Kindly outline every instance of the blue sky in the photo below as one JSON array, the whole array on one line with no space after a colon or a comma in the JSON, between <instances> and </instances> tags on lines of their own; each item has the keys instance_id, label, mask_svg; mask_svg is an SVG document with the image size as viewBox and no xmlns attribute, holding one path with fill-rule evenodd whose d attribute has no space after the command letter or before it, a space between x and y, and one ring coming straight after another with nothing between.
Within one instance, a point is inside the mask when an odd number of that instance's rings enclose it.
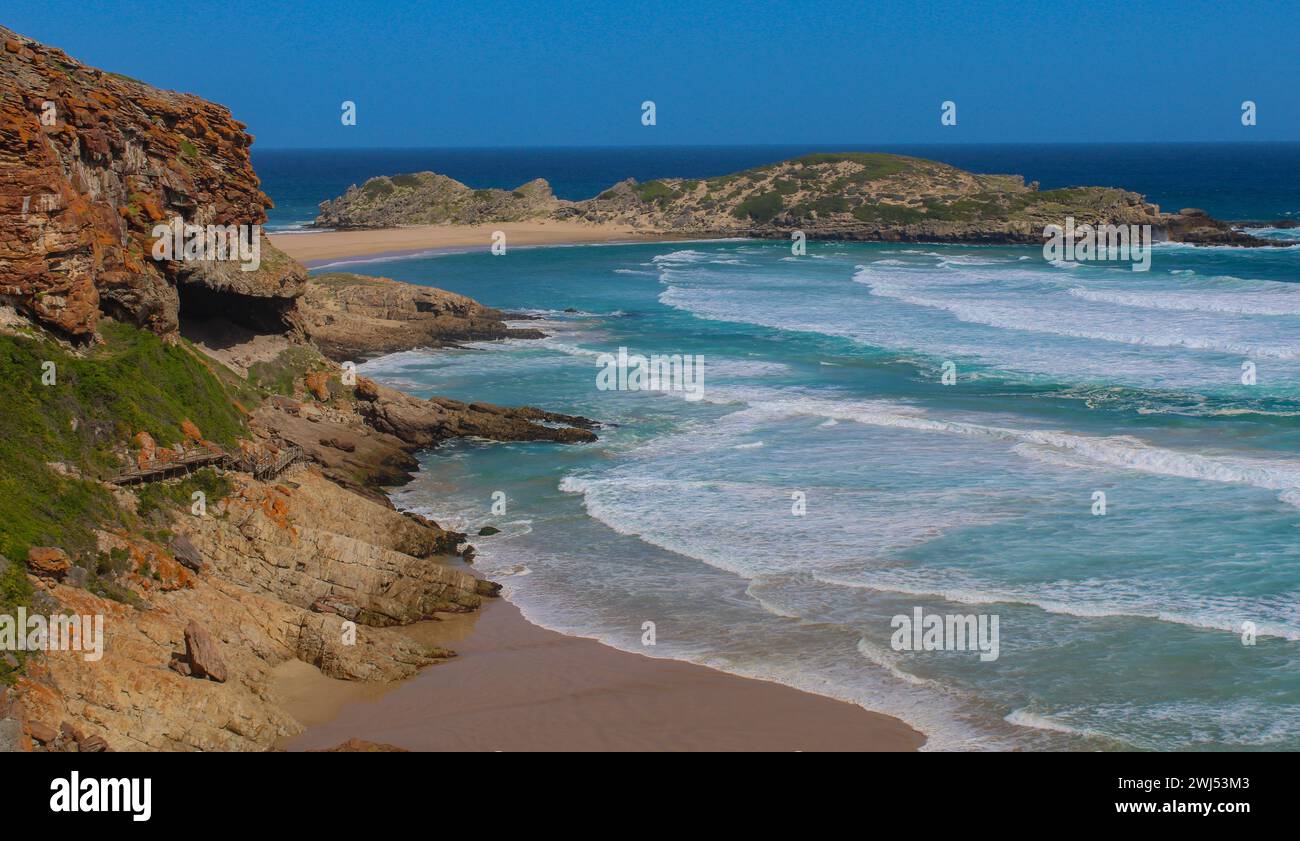
<instances>
[{"instance_id":1,"label":"blue sky","mask_svg":"<svg viewBox=\"0 0 1300 841\"><path fill-rule=\"evenodd\" d=\"M84 62L227 104L258 138L258 147L736 144L1300 140L1300 4L1296 2L1065 3L973 2L655 2L364 2L256 3L239 1L167 3L22 0L0 14L4 26L64 49ZM1258 125L1244 128L1240 118L1243 99L1258 103ZM947 99L957 104L957 126L940 126L940 104ZM344 99L357 103L357 126L343 126L338 116ZM642 126L640 105L646 99L657 105L657 126Z\"/></svg>"}]
</instances>

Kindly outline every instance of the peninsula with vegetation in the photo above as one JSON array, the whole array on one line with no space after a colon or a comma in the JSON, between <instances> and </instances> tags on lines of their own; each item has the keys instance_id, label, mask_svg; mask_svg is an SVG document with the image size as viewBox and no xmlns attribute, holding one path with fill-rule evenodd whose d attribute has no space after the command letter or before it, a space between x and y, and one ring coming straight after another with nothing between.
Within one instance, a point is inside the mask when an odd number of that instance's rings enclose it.
<instances>
[{"instance_id":1,"label":"peninsula with vegetation","mask_svg":"<svg viewBox=\"0 0 1300 841\"><path fill-rule=\"evenodd\" d=\"M976 174L934 161L885 153L852 152L811 154L726 175L702 179L624 180L586 201L559 200L545 180L535 179L514 190L474 189L444 175L431 172L376 177L321 205L315 226L339 230L429 226L478 226L500 223L582 224L637 234L682 237L744 237L786 239L801 230L809 239L984 244L1042 244L1044 227L1072 217L1081 224L1151 225L1157 239L1203 244L1270 245L1194 208L1168 214L1136 192L1108 187L1076 187L1042 191L1021 176Z\"/></svg>"}]
</instances>

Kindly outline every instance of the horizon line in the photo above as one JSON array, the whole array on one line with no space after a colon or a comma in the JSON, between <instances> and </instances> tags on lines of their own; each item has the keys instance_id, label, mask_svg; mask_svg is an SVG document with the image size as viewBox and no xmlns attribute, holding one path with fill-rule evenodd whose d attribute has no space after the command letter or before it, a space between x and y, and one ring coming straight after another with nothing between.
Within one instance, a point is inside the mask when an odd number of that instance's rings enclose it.
<instances>
[{"instance_id":1,"label":"horizon line","mask_svg":"<svg viewBox=\"0 0 1300 841\"><path fill-rule=\"evenodd\" d=\"M1108 140L1104 141L1038 141L888 142L876 144L799 142L777 143L730 143L634 144L584 145L576 144L490 144L486 145L316 146L277 146L253 144L250 148L254 151L375 151L552 149L556 150L667 149L785 148L795 146L825 146L827 151L858 151L863 148L914 147L1037 146L1159 146L1300 145L1300 140L1187 140L1165 141L1135 140Z\"/></svg>"}]
</instances>

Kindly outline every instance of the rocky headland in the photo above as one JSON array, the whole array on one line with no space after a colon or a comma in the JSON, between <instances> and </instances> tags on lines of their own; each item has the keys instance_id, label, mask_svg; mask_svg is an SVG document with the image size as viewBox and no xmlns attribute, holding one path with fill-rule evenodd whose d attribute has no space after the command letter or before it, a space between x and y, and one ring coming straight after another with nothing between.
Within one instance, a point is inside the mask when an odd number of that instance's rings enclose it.
<instances>
[{"instance_id":1,"label":"rocky headland","mask_svg":"<svg viewBox=\"0 0 1300 841\"><path fill-rule=\"evenodd\" d=\"M1193 243L1262 246L1278 244L1253 237L1194 208L1168 214L1136 193L1109 187L1076 187L1043 191L1017 175L976 174L930 160L889 154L853 152L812 154L709 179L659 179L640 183L630 178L585 201L557 199L546 181L537 178L513 191L471 188L443 175L430 172L376 177L321 205L316 226L339 229L434 225L474 225L541 220L624 226L639 231L677 237L746 237L787 239L797 230L811 239L834 240L993 244L1042 244L1044 227L1072 217L1080 224L1151 225L1155 239Z\"/></svg>"},{"instance_id":2,"label":"rocky headland","mask_svg":"<svg viewBox=\"0 0 1300 841\"><path fill-rule=\"evenodd\" d=\"M473 552L466 535L393 508L383 491L416 470L415 453L455 437L575 443L595 441L595 422L546 410L413 397L354 374L349 363L395 350L540 334L506 327L502 314L463 296L383 279L338 274L316 279L263 238L255 272L223 260L154 260L151 251L153 225L179 217L192 224L259 225L270 205L248 160L252 139L223 107L83 65L66 54L0 27L0 375L7 384L0 413L0 616L103 616L102 657L75 650L0 650L0 750L265 750L302 728L278 698L270 676L275 666L297 659L345 681L394 681L455 654L403 633L403 625L476 610L500 588L467 571Z\"/></svg>"},{"instance_id":3,"label":"rocky headland","mask_svg":"<svg viewBox=\"0 0 1300 841\"><path fill-rule=\"evenodd\" d=\"M330 273L314 276L303 297L298 321L303 331L325 355L337 361L359 360L378 355L420 347L442 347L460 342L511 338L538 338L543 335L537 330L507 328L502 322L503 314L464 296L429 287L414 286L382 278L346 273Z\"/></svg>"}]
</instances>

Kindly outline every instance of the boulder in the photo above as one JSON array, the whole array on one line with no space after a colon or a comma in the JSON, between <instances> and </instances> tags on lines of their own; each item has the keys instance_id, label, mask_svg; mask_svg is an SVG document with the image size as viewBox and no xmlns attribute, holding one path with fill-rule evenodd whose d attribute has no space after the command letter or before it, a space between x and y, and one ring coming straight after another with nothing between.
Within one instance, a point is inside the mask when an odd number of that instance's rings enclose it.
<instances>
[{"instance_id":1,"label":"boulder","mask_svg":"<svg viewBox=\"0 0 1300 841\"><path fill-rule=\"evenodd\" d=\"M27 563L28 569L33 575L56 580L62 580L67 574L71 566L70 560L64 550L54 547L32 547L28 553Z\"/></svg>"},{"instance_id":2,"label":"boulder","mask_svg":"<svg viewBox=\"0 0 1300 841\"><path fill-rule=\"evenodd\" d=\"M42 722L33 721L28 724L28 732L33 740L42 745L50 745L58 738L58 731L52 727Z\"/></svg>"},{"instance_id":3,"label":"boulder","mask_svg":"<svg viewBox=\"0 0 1300 841\"><path fill-rule=\"evenodd\" d=\"M80 743L84 738L82 731L70 722L64 720L59 727L59 738L65 742L74 743Z\"/></svg>"},{"instance_id":4,"label":"boulder","mask_svg":"<svg viewBox=\"0 0 1300 841\"><path fill-rule=\"evenodd\" d=\"M206 678L221 683L227 680L227 668L218 651L216 643L206 629L191 620L185 629L186 657L193 677Z\"/></svg>"},{"instance_id":5,"label":"boulder","mask_svg":"<svg viewBox=\"0 0 1300 841\"><path fill-rule=\"evenodd\" d=\"M82 753L91 753L108 752L111 750L107 742L103 737L96 735L92 735L78 743L78 751Z\"/></svg>"},{"instance_id":6,"label":"boulder","mask_svg":"<svg viewBox=\"0 0 1300 841\"><path fill-rule=\"evenodd\" d=\"M202 556L187 536L179 533L172 538L169 546L175 559L184 566L196 572L202 572L205 566L205 562Z\"/></svg>"}]
</instances>

